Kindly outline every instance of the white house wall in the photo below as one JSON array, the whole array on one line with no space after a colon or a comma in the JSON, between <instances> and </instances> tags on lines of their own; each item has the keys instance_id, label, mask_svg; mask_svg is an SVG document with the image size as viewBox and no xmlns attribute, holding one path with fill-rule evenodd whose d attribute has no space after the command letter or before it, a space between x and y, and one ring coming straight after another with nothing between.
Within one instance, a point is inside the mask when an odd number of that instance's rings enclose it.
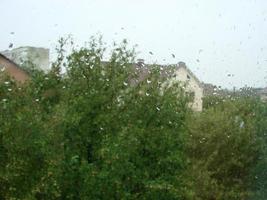
<instances>
[{"instance_id":1,"label":"white house wall","mask_svg":"<svg viewBox=\"0 0 267 200\"><path fill-rule=\"evenodd\" d=\"M194 111L202 111L202 107L203 89L200 84L198 80L194 79L196 78L190 74L188 70L184 67L179 67L176 72L174 77L170 79L171 82L178 81L185 82L186 84L186 88L185 90L189 92L193 92L194 94L194 99L191 105L190 105Z\"/></svg>"}]
</instances>

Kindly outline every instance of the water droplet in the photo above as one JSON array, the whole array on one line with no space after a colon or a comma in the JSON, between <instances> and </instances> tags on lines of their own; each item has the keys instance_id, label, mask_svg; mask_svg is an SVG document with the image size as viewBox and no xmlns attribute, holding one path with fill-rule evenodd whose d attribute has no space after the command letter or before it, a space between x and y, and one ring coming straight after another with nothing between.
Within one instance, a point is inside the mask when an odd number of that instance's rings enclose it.
<instances>
[{"instance_id":1,"label":"water droplet","mask_svg":"<svg viewBox=\"0 0 267 200\"><path fill-rule=\"evenodd\" d=\"M124 87L125 86L128 86L128 83L127 82L123 82Z\"/></svg>"},{"instance_id":2,"label":"water droplet","mask_svg":"<svg viewBox=\"0 0 267 200\"><path fill-rule=\"evenodd\" d=\"M12 91L12 89L10 88L8 88L8 91Z\"/></svg>"},{"instance_id":3,"label":"water droplet","mask_svg":"<svg viewBox=\"0 0 267 200\"><path fill-rule=\"evenodd\" d=\"M240 128L243 128L244 126L244 122L243 120L240 124Z\"/></svg>"},{"instance_id":4,"label":"water droplet","mask_svg":"<svg viewBox=\"0 0 267 200\"><path fill-rule=\"evenodd\" d=\"M9 81L7 81L3 82L7 85L9 84Z\"/></svg>"},{"instance_id":5,"label":"water droplet","mask_svg":"<svg viewBox=\"0 0 267 200\"><path fill-rule=\"evenodd\" d=\"M36 102L39 102L39 99L35 99Z\"/></svg>"},{"instance_id":6,"label":"water droplet","mask_svg":"<svg viewBox=\"0 0 267 200\"><path fill-rule=\"evenodd\" d=\"M145 92L146 96L150 96L150 94L146 92L146 94Z\"/></svg>"}]
</instances>

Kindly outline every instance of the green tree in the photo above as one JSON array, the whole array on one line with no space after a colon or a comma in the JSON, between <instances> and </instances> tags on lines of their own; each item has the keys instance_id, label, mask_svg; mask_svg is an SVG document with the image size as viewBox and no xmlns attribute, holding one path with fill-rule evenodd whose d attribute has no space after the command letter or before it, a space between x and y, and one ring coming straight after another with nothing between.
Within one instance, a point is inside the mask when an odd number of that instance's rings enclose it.
<instances>
[{"instance_id":1,"label":"green tree","mask_svg":"<svg viewBox=\"0 0 267 200\"><path fill-rule=\"evenodd\" d=\"M67 199L152 199L182 199L181 191L182 185L181 174L185 169L183 152L184 140L184 125L185 117L188 112L188 98L178 84L168 88L161 85L164 81L160 74L160 68L151 68L150 75L144 80L132 85L132 80L140 77L133 68L134 52L126 49L126 41L112 52L110 61L106 63L101 62L103 54L103 48L93 41L88 48L83 48L74 52L68 57L67 76L64 81L65 87L63 98L60 108L62 116L58 117L62 120L58 125L64 141L64 159L61 170L63 175L60 185L62 193L62 198Z\"/></svg>"},{"instance_id":2,"label":"green tree","mask_svg":"<svg viewBox=\"0 0 267 200\"><path fill-rule=\"evenodd\" d=\"M190 185L193 186L194 195L194 199L247 199L252 192L249 188L250 182L251 170L255 167L263 153L263 139L262 141L263 131L261 130L263 124L259 127L260 118L263 117L259 108L262 103L256 98L242 96L234 99L227 99L208 109L189 120L189 133L191 137L191 142L189 143L188 151L191 158L191 165L192 169L188 172L193 174L193 179Z\"/></svg>"},{"instance_id":3,"label":"green tree","mask_svg":"<svg viewBox=\"0 0 267 200\"><path fill-rule=\"evenodd\" d=\"M0 112L0 147L1 151L0 180L0 191L1 199L10 199L15 198L22 199L27 196L38 182L44 172L46 161L46 147L47 137L43 128L43 118L39 104L39 99L28 95L28 89L17 85L11 80L8 79L0 84L0 97L1 101Z\"/></svg>"},{"instance_id":4,"label":"green tree","mask_svg":"<svg viewBox=\"0 0 267 200\"><path fill-rule=\"evenodd\" d=\"M115 45L108 62L102 62L105 49L101 40L92 39L88 47L73 50L66 58L63 49L65 40L61 39L58 51L59 55L50 72L46 73L39 71L28 63L28 70L31 75L31 79L26 85L20 85L9 79L0 84L1 113L0 118L0 136L1 165L0 178L1 186L0 190L2 199L145 199L183 199L185 191L182 175L186 168L185 162L184 147L186 141L185 128L185 120L190 111L188 107L189 98L178 83L171 86L163 83L167 80L160 75L160 68L156 66L150 67L147 77L140 81L141 72L135 70L133 65L135 52L127 49L127 42L123 41L121 45ZM66 69L66 73L61 74L62 65Z\"/></svg>"}]
</instances>

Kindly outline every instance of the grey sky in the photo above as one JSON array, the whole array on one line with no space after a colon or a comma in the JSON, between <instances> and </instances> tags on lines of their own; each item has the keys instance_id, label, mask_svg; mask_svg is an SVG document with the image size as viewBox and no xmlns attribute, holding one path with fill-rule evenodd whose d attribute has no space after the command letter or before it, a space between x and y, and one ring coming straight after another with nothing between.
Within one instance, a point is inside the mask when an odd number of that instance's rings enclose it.
<instances>
[{"instance_id":1,"label":"grey sky","mask_svg":"<svg viewBox=\"0 0 267 200\"><path fill-rule=\"evenodd\" d=\"M104 40L110 44L113 40L120 41L124 38L128 39L131 45L138 44L139 57L144 58L147 62L168 63L186 62L190 69L203 81L227 87L235 86L240 87L245 85L257 87L267 87L267 0L262 0L153 0L0 0L0 16L2 20L0 43L0 50L5 50L12 41L15 47L29 45L53 48L58 38L71 33L80 45L97 32L103 34ZM170 54L176 54L175 59ZM228 74L235 74L229 78ZM154 55L148 54L150 50ZM9 33L14 31L14 35Z\"/></svg>"}]
</instances>

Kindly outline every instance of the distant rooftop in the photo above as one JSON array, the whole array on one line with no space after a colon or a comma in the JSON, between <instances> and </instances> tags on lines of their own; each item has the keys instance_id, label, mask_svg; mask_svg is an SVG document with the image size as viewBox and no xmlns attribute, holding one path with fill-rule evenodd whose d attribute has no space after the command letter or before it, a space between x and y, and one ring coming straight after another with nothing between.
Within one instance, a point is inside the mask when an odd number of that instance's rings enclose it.
<instances>
[{"instance_id":1,"label":"distant rooftop","mask_svg":"<svg viewBox=\"0 0 267 200\"><path fill-rule=\"evenodd\" d=\"M188 73L197 81L200 86L202 86L202 83L195 75L186 65L186 63L181 61L176 64L161 65L159 64L145 64L145 63L144 59L137 59L137 61L134 65L136 69L143 72L141 79L146 76L149 72L149 69L154 66L158 67L162 70L160 70L161 76L165 77L169 77L169 78L173 76L173 69L185 68Z\"/></svg>"}]
</instances>

